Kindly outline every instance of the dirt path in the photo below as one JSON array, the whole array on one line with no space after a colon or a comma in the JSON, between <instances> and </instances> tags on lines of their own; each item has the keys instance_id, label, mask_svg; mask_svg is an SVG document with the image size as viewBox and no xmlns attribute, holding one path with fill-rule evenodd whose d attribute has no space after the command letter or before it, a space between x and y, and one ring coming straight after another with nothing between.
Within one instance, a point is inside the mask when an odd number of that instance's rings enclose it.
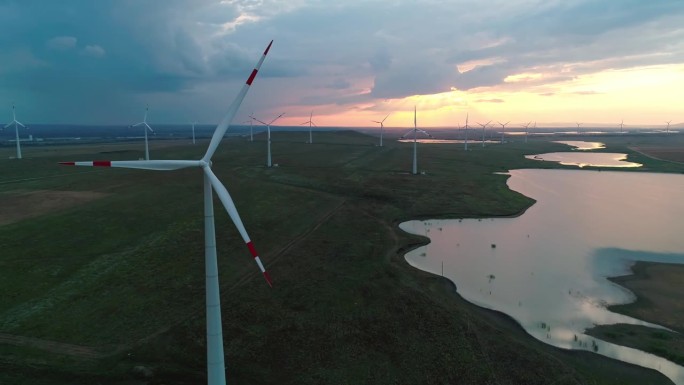
<instances>
[{"instance_id":1,"label":"dirt path","mask_svg":"<svg viewBox=\"0 0 684 385\"><path fill-rule=\"evenodd\" d=\"M5 333L0 333L0 344L7 344L17 346L23 346L42 350L53 353L69 355L85 359L97 359L106 356L106 353L103 353L96 348L88 346L77 345L42 339L24 336L13 335Z\"/></svg>"}]
</instances>

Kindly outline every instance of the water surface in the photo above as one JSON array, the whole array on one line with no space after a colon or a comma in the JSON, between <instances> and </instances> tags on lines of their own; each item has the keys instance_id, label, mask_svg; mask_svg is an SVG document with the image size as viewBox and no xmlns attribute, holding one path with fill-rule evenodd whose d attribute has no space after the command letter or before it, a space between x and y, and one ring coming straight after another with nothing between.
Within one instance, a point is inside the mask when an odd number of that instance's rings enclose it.
<instances>
[{"instance_id":1,"label":"water surface","mask_svg":"<svg viewBox=\"0 0 684 385\"><path fill-rule=\"evenodd\" d=\"M609 281L605 277L627 274L633 260L641 260L684 263L684 237L680 236L684 223L684 201L680 197L684 187L684 175L570 170L512 170L508 184L510 188L538 201L521 216L513 218L414 221L402 223L401 228L409 232L428 236L432 242L407 254L406 259L411 265L436 274L442 273L456 284L459 294L472 303L504 312L514 318L535 338L561 348L593 350L601 354L661 371L678 384L684 384L684 368L650 354L598 340L584 334L584 330L596 324L625 323L658 327L646 322L608 311L606 305L634 301L634 296L631 292Z\"/></svg>"},{"instance_id":2,"label":"water surface","mask_svg":"<svg viewBox=\"0 0 684 385\"><path fill-rule=\"evenodd\" d=\"M600 149L605 148L605 144L600 142L575 141L554 141L554 143L566 144L567 145L573 147L574 150L580 150L580 151Z\"/></svg>"},{"instance_id":3,"label":"water surface","mask_svg":"<svg viewBox=\"0 0 684 385\"><path fill-rule=\"evenodd\" d=\"M639 163L625 161L627 154L621 153L591 153L569 152L556 152L533 155L526 155L526 159L557 162L563 165L573 165L581 168L588 166L600 167L623 168L641 167L643 165Z\"/></svg>"}]
</instances>

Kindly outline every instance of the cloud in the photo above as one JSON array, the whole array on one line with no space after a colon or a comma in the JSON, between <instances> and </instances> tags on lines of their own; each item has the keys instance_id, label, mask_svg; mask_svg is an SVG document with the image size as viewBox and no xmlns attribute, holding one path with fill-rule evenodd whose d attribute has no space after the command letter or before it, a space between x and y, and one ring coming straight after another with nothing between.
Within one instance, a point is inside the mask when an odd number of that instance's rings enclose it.
<instances>
[{"instance_id":1,"label":"cloud","mask_svg":"<svg viewBox=\"0 0 684 385\"><path fill-rule=\"evenodd\" d=\"M572 94L581 95L594 95L601 94L601 92L599 92L591 90L580 90L582 91L578 91L572 92Z\"/></svg>"},{"instance_id":2,"label":"cloud","mask_svg":"<svg viewBox=\"0 0 684 385\"><path fill-rule=\"evenodd\" d=\"M103 48L98 45L86 45L82 50L81 52L83 55L98 58L104 57L106 52Z\"/></svg>"},{"instance_id":3,"label":"cloud","mask_svg":"<svg viewBox=\"0 0 684 385\"><path fill-rule=\"evenodd\" d=\"M494 99L480 99L476 100L476 102L483 103L502 103L506 102L502 99L496 98L492 98Z\"/></svg>"},{"instance_id":4,"label":"cloud","mask_svg":"<svg viewBox=\"0 0 684 385\"><path fill-rule=\"evenodd\" d=\"M50 39L46 42L46 46L50 49L59 51L63 51L72 49L76 47L77 42L77 38L72 36L57 36Z\"/></svg>"},{"instance_id":5,"label":"cloud","mask_svg":"<svg viewBox=\"0 0 684 385\"><path fill-rule=\"evenodd\" d=\"M525 91L541 95L563 94L554 87L582 76L607 70L684 62L684 30L680 26L684 11L684 2L673 0L656 1L624 0L618 3L595 0L487 0L426 1L419 6L409 0L387 2L353 0L332 3L315 0L194 0L166 0L163 7L151 0L118 0L41 2L37 0L3 3L0 23L14 34L1 34L0 99L22 91L36 99L39 92L68 89L70 99L95 103L116 94L123 105L153 98L169 101L169 108L157 107L171 116L182 114L170 100L182 100L191 107L219 116L226 94L242 85L268 41L275 37L274 45L260 73L252 106L260 108L308 104L376 106L386 100L445 92L453 89L470 92ZM114 119L121 115L113 113L93 118ZM84 55L107 60L83 60ZM82 55L66 55L71 50ZM270 92L259 93L262 86Z\"/></svg>"},{"instance_id":6,"label":"cloud","mask_svg":"<svg viewBox=\"0 0 684 385\"><path fill-rule=\"evenodd\" d=\"M351 84L351 83L346 80L341 78L336 78L333 82L326 85L325 87L328 88L332 89L341 90L350 88Z\"/></svg>"}]
</instances>

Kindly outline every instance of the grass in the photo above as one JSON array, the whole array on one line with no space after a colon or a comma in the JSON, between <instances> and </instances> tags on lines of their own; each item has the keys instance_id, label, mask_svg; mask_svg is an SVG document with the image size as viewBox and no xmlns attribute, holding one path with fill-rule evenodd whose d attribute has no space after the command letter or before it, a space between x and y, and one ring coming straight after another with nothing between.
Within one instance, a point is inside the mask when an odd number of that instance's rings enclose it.
<instances>
[{"instance_id":1,"label":"grass","mask_svg":"<svg viewBox=\"0 0 684 385\"><path fill-rule=\"evenodd\" d=\"M524 159L523 155L567 149L562 145L542 141L473 147L469 153L454 145L419 145L419 168L425 175L410 176L412 145L387 141L386 148L375 147L376 138L353 132L316 133L314 145L303 143L309 136L303 133L274 133L273 160L279 167L266 169L263 134L252 143L237 138L225 141L214 159L214 170L232 194L249 233L274 280L275 288L268 288L219 202L215 202L226 356L230 381L236 384L434 383L619 384L669 383L662 375L584 352L563 352L532 339L508 317L463 302L445 280L408 267L402 253L426 240L401 232L395 225L413 218L498 216L516 215L534 202L506 188L506 176L493 173L516 168L565 167ZM111 145L23 148L25 160L0 162L0 193L21 190L94 191L108 193L99 199L0 227L0 292L0 332L95 347L103 356L96 360L80 360L25 347L2 345L0 363L43 383L106 383L138 383L131 369L138 364L155 369L152 383L187 384L205 382L203 235L202 226L202 174L197 170L169 172L56 167L56 160L137 159L140 143ZM151 147L153 157L163 159L199 159L204 144ZM684 172L684 166L649 159L649 167ZM3 370L0 382L17 379Z\"/></svg>"}]
</instances>

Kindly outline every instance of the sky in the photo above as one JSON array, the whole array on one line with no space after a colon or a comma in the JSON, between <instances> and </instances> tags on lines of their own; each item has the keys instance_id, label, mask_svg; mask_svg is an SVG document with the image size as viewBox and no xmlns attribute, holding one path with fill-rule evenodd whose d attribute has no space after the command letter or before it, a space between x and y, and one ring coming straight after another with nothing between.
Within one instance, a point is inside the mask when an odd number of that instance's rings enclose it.
<instances>
[{"instance_id":1,"label":"sky","mask_svg":"<svg viewBox=\"0 0 684 385\"><path fill-rule=\"evenodd\" d=\"M247 122L250 112L265 122L284 112L277 124L296 125L312 119L319 126L373 126L387 116L386 127L411 127L415 106L419 127L463 125L467 113L472 122L510 122L509 128L531 121L552 125L598 124L634 126L684 122L681 98L684 88L684 2L680 0L395 0L388 1L356 0L162 0L0 0L0 118L11 121L11 104L16 103L17 118L24 123L95 124L128 124L140 121L147 105L150 123L219 122L271 38L275 42L234 123Z\"/></svg>"}]
</instances>

